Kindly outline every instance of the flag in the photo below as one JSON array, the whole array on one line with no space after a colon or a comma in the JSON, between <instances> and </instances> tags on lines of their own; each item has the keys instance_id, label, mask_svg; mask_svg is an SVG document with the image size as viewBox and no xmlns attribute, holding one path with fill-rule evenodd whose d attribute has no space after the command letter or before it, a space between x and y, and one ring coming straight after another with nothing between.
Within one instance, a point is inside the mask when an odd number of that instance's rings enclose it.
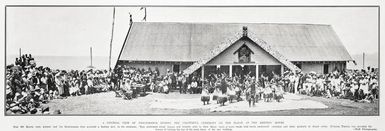
<instances>
[{"instance_id":1,"label":"flag","mask_svg":"<svg viewBox=\"0 0 385 131\"><path fill-rule=\"evenodd\" d=\"M141 7L140 10L143 10L144 8L144 16L142 20L142 21L146 21L147 17L147 14L146 7Z\"/></svg>"}]
</instances>

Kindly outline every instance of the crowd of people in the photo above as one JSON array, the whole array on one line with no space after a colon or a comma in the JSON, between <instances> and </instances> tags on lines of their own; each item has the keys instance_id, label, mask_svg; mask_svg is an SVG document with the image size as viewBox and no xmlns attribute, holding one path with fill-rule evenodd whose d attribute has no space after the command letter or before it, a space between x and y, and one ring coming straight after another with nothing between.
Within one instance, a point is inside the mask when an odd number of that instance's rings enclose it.
<instances>
[{"instance_id":1,"label":"crowd of people","mask_svg":"<svg viewBox=\"0 0 385 131\"><path fill-rule=\"evenodd\" d=\"M122 66L118 65L118 67L114 70L115 78L112 79L116 86L116 95L125 99L130 99L135 98L139 95L145 95L146 92L167 93L171 90L177 90L182 94L201 94L201 100L205 106L210 100L215 101L223 106L225 102L231 103L235 101L240 101L244 99L248 101L250 106L261 100L268 102L275 101L279 102L284 98L284 93L290 93L331 98L349 99L362 102L372 102L379 97L378 76L378 72L371 70L355 70L337 71L327 74L321 74L313 72L307 73L285 71L282 75L278 75L273 72L271 76L264 73L256 80L255 76L250 76L250 74L242 75L236 74L231 77L224 73L214 73L210 74L203 80L199 73L195 73L188 75L181 72L172 72L168 70L165 75L159 75L159 69L151 70L151 68L145 69L137 69L126 65Z\"/></svg>"},{"instance_id":2,"label":"crowd of people","mask_svg":"<svg viewBox=\"0 0 385 131\"><path fill-rule=\"evenodd\" d=\"M172 90L178 90L182 94L190 93L191 94L199 94L202 88L201 83L200 76L196 73L189 75L184 74L181 72L173 72L168 69L166 75L160 75L159 71L156 67L153 71L151 68L146 69L142 69L126 66L128 65L118 65L113 72L114 76L112 78L112 82L115 84L114 88L117 97L122 97L125 99L130 99L135 98L139 95L143 96L146 95L146 92L163 93L168 94Z\"/></svg>"},{"instance_id":3,"label":"crowd of people","mask_svg":"<svg viewBox=\"0 0 385 131\"><path fill-rule=\"evenodd\" d=\"M378 71L374 70L353 70L337 71L327 74L320 74L313 72L305 73L285 71L282 75L278 75L272 72L273 75L268 75L264 73L257 79L249 74L242 75L238 74L231 76L225 73L211 73L203 79L198 73L188 74L167 70L166 75L161 75L157 68L140 69L123 65L118 65L115 69L110 71L104 70L54 70L47 67L37 66L34 58L30 55L25 54L15 60L15 64L8 65L6 68L6 110L8 114L45 114L49 113L49 108L42 106L42 103L46 103L53 99L61 99L72 96L84 95L112 90L115 91L116 97L121 97L127 100L147 95L148 92L161 93L168 94L171 90L177 91L181 94L201 94L201 100L204 105L208 104L212 101L216 101L217 104L223 105L227 102L231 103L235 101L247 100L250 107L261 100L268 102L275 101L279 102L284 99L284 93L290 93L330 98L350 99L359 102L371 102L379 98ZM57 114L61 111L55 111Z\"/></svg>"},{"instance_id":4,"label":"crowd of people","mask_svg":"<svg viewBox=\"0 0 385 131\"><path fill-rule=\"evenodd\" d=\"M223 105L227 101L231 102L234 100L241 100L241 95L245 96L246 100L249 102L249 106L255 105L255 102L262 100L269 102L274 100L279 102L284 98L283 94L288 93L300 94L304 95L330 98L349 99L358 102L368 102L373 103L375 99L379 99L378 72L373 69L371 70L351 70L341 71L335 70L334 72L327 74L321 74L313 72L307 73L294 72L286 71L282 76L272 73L272 77L268 77L265 72L256 80L248 74L243 76L239 75L235 75L231 77L224 73L218 74L211 74L210 77L205 80L201 98L204 105L210 101L210 96L214 100Z\"/></svg>"},{"instance_id":5,"label":"crowd of people","mask_svg":"<svg viewBox=\"0 0 385 131\"><path fill-rule=\"evenodd\" d=\"M8 114L45 114L49 113L49 107L42 106L42 103L46 103L53 99L62 99L71 96L76 96L111 90L111 80L107 70L72 70L68 71L64 70L55 70L48 68L50 67L36 66L34 58L30 55L25 54L15 59L15 64L8 65L6 68L6 110ZM54 111L54 113L60 113L60 111Z\"/></svg>"},{"instance_id":6,"label":"crowd of people","mask_svg":"<svg viewBox=\"0 0 385 131\"><path fill-rule=\"evenodd\" d=\"M374 70L348 70L343 72L337 71L333 72L325 75L313 73L305 74L289 74L283 79L288 86L284 86L287 92L302 94L312 96L323 96L329 98L333 97L346 99L350 99L356 101L369 102L373 102L373 100L379 98L378 72Z\"/></svg>"}]
</instances>

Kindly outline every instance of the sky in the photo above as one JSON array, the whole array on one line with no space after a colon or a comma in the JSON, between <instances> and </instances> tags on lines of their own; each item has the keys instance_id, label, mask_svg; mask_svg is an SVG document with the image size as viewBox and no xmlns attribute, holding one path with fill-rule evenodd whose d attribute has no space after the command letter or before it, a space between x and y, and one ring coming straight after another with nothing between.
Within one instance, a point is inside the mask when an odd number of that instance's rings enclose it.
<instances>
[{"instance_id":1,"label":"sky","mask_svg":"<svg viewBox=\"0 0 385 131\"><path fill-rule=\"evenodd\" d=\"M89 56L89 47L93 47L93 56L109 56L109 45L111 37L112 17L112 7L7 7L6 18L6 33L7 55L17 55L20 47L23 51L21 52L41 56ZM327 24L332 26L346 48L351 55L360 54L364 52L368 54L377 53L378 49L378 9L371 7L147 7L147 22L207 22L230 23L296 23L319 24ZM133 15L134 22L141 22L145 12L138 7L117 7L113 41L112 57L116 58L119 54L129 27L129 12Z\"/></svg>"}]
</instances>

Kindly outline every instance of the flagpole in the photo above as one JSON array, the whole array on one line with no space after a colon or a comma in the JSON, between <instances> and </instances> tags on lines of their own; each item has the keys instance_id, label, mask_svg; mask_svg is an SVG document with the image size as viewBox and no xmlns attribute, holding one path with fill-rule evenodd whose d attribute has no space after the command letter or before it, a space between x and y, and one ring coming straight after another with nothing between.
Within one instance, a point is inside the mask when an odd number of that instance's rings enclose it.
<instances>
[{"instance_id":1,"label":"flagpole","mask_svg":"<svg viewBox=\"0 0 385 131\"><path fill-rule=\"evenodd\" d=\"M144 21L147 21L147 11L145 7L144 10L145 12Z\"/></svg>"},{"instance_id":2,"label":"flagpole","mask_svg":"<svg viewBox=\"0 0 385 131\"><path fill-rule=\"evenodd\" d=\"M112 27L111 34L110 43L109 58L109 70L111 70L111 60L112 48L112 44L113 40L114 30L115 16L115 7L113 7L113 12Z\"/></svg>"},{"instance_id":3,"label":"flagpole","mask_svg":"<svg viewBox=\"0 0 385 131\"><path fill-rule=\"evenodd\" d=\"M90 67L93 68L92 54L92 47L90 47L90 63L91 61L90 65L91 63Z\"/></svg>"},{"instance_id":4,"label":"flagpole","mask_svg":"<svg viewBox=\"0 0 385 131\"><path fill-rule=\"evenodd\" d=\"M147 12L146 7L141 7L140 10L144 9L144 16L142 20L143 21L147 21Z\"/></svg>"},{"instance_id":5,"label":"flagpole","mask_svg":"<svg viewBox=\"0 0 385 131\"><path fill-rule=\"evenodd\" d=\"M363 53L363 67L362 67L365 71L365 53Z\"/></svg>"}]
</instances>

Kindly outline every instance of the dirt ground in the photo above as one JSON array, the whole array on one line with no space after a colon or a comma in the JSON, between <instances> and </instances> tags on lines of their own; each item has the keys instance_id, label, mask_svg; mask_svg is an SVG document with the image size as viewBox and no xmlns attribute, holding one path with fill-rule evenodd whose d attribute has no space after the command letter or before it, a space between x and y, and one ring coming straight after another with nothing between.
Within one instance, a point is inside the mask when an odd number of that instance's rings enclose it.
<instances>
[{"instance_id":1,"label":"dirt ground","mask_svg":"<svg viewBox=\"0 0 385 131\"><path fill-rule=\"evenodd\" d=\"M373 103L363 103L355 102L350 100L318 97L313 97L300 95L300 100L309 100L321 103L327 106L327 108L315 109L298 109L284 110L262 111L255 112L253 111L236 111L214 112L202 104L201 103L202 108L186 109L155 108L152 108L151 103L158 100L178 100L195 99L200 102L200 94L180 94L176 92L173 92L169 94L164 94L150 93L148 96L140 97L130 100L126 100L115 97L115 92L105 92L103 93L99 93L87 95L71 97L64 99L56 99L49 102L46 106L50 106L50 111L59 110L65 115L312 115L310 116L319 115L345 115L349 116L364 115L378 115L379 113L378 100ZM246 106L248 104L244 101L239 101L244 102ZM214 105L215 101L210 103Z\"/></svg>"}]
</instances>

